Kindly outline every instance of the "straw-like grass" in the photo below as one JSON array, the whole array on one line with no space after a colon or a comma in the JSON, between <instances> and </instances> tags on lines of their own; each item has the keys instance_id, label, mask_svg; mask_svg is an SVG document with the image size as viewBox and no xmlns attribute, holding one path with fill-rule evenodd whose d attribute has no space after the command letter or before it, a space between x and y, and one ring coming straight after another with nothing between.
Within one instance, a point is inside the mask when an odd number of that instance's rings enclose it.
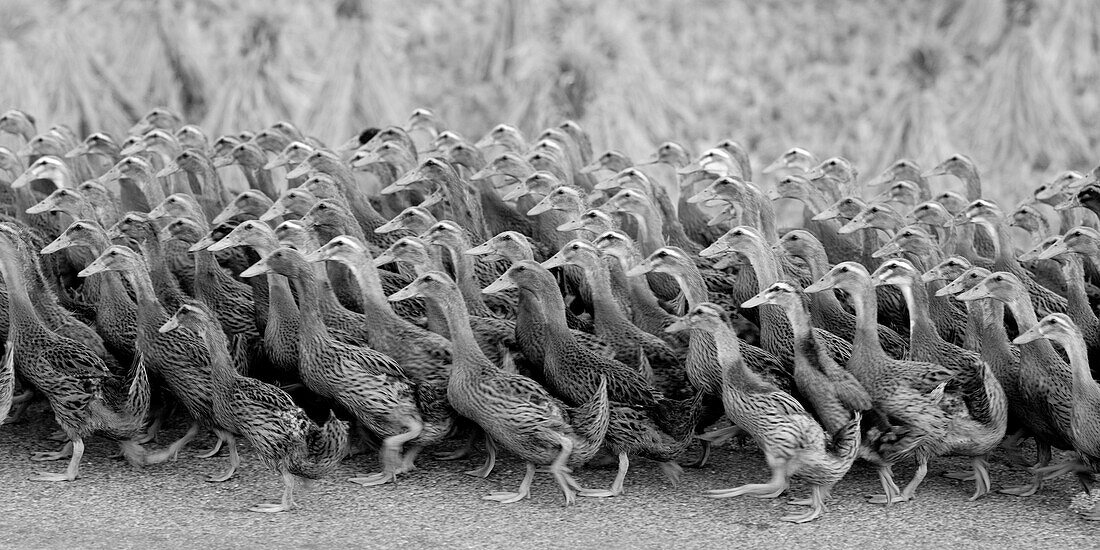
<instances>
[{"instance_id":1,"label":"straw-like grass","mask_svg":"<svg viewBox=\"0 0 1100 550\"><path fill-rule=\"evenodd\" d=\"M846 155L868 176L903 154L930 165L957 150L979 161L990 186L1005 186L1010 198L1020 198L1027 184L1066 168L1091 169L1100 126L1081 123L1100 114L1100 3L1089 0L1008 0L1030 7L1031 25L1019 25L1001 0L917 2L892 1L686 2L467 0L405 3L397 0L268 1L182 0L171 2L7 0L0 27L0 108L20 107L36 115L43 125L65 122L79 131L123 132L138 114L157 104L179 110L214 135L288 119L329 144L339 142L366 125L401 124L413 107L428 106L460 133L474 139L498 122L512 122L528 133L572 117L591 132L596 149L616 147L641 160L662 140L676 139L696 152L722 138L735 138L750 148L759 166L794 144L824 156Z\"/></svg>"}]
</instances>

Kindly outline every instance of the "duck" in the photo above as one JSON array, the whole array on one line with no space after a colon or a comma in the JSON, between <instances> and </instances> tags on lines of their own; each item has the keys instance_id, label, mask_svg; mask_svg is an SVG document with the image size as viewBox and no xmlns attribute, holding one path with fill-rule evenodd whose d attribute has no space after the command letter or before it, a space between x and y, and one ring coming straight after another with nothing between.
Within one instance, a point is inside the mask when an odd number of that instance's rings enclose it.
<instances>
[{"instance_id":1,"label":"duck","mask_svg":"<svg viewBox=\"0 0 1100 550\"><path fill-rule=\"evenodd\" d=\"M1019 393L1019 401L1011 404L1018 413L1023 427L1035 438L1038 460L1031 484L1003 489L1002 493L1018 496L1031 496L1040 489L1046 476L1043 472L1051 460L1051 448L1073 449L1073 438L1071 429L1073 372L1047 339L1038 339L1019 346L1020 358L1016 372L1016 389ZM1004 303L1013 315L1020 330L1026 332L1039 322L1024 283L1010 272L993 272L968 290L956 295L956 299L962 301L992 298Z\"/></svg>"},{"instance_id":2,"label":"duck","mask_svg":"<svg viewBox=\"0 0 1100 550\"><path fill-rule=\"evenodd\" d=\"M520 261L482 292L491 293L511 287L520 288L520 302L516 325L516 339L526 358L540 366L547 390L567 403L575 406L587 402L600 383L606 383L608 399L613 403L605 445L619 459L619 469L610 490L580 490L581 496L602 498L621 495L631 454L657 460L668 478L675 483L678 479L680 468L675 462L691 445L695 414L701 404L699 396L681 401L668 400L650 384L643 373L612 359L600 357L579 344L569 331L564 316L565 306L552 275L544 266L532 261Z\"/></svg>"},{"instance_id":3,"label":"duck","mask_svg":"<svg viewBox=\"0 0 1100 550\"><path fill-rule=\"evenodd\" d=\"M1079 331L1068 315L1055 313L1045 317L1036 324L1015 338L1014 343L1022 346L1040 339L1047 339L1058 342L1066 351L1070 359L1070 366L1072 373L1072 412L1070 425L1074 448L1089 464L1094 463L1100 453L1100 425L1096 422L1100 411L1100 387L1092 377L1084 341ZM1100 519L1100 506L1095 506L1082 515L1085 519L1092 520Z\"/></svg>"},{"instance_id":4,"label":"duck","mask_svg":"<svg viewBox=\"0 0 1100 550\"><path fill-rule=\"evenodd\" d=\"M873 407L880 418L889 419L888 428L877 434L868 434L867 452L877 465L879 478L885 494L872 497L872 503L889 504L911 500L926 475L929 460L946 452L948 419L936 396L954 373L935 364L892 359L885 354L878 339L876 299L870 273L858 262L843 262L835 266L821 279L805 289L806 293L822 292L838 288L847 292L856 312L858 326L851 357L846 366L867 391L871 398ZM906 458L915 458L918 466L913 478L901 492L893 482L892 464Z\"/></svg>"},{"instance_id":5,"label":"duck","mask_svg":"<svg viewBox=\"0 0 1100 550\"><path fill-rule=\"evenodd\" d=\"M445 313L454 354L452 371L447 383L447 398L456 412L478 424L495 444L525 460L526 471L518 490L490 493L484 499L504 503L513 503L528 498L537 465L547 465L564 495L566 506L575 502L577 484L570 474L570 467L582 464L594 457L602 446L607 432L610 415L606 378L601 378L594 394L579 406L571 408L547 392L545 388L528 377L500 369L483 354L471 328L465 302L456 284L445 273L427 270L406 287L389 296L390 302L416 297L434 302Z\"/></svg>"},{"instance_id":6,"label":"duck","mask_svg":"<svg viewBox=\"0 0 1100 550\"><path fill-rule=\"evenodd\" d=\"M30 458L37 461L71 458L64 473L40 472L30 480L45 482L71 482L78 478L85 449L84 439L97 432L117 441L124 457L134 466L145 465L145 451L137 441L143 433L144 420L150 406L150 389L144 363L136 364L128 387L114 374L94 351L80 342L63 336L47 327L37 313L24 272L26 263L35 257L19 233L12 225L0 224L0 268L7 290L9 328L0 372L4 373L4 412L12 406L11 381L15 373L46 397L56 421L67 439L65 446L57 453L37 453Z\"/></svg>"},{"instance_id":7,"label":"duck","mask_svg":"<svg viewBox=\"0 0 1100 550\"><path fill-rule=\"evenodd\" d=\"M857 457L860 445L860 412L855 412L832 443L823 429L796 399L761 378L745 366L736 344L736 335L722 320L722 310L713 304L705 302L694 307L683 320L684 325L693 329L715 332L720 356L728 356L723 377L722 398L726 414L733 423L747 431L765 454L772 476L767 483L749 484L734 488L704 491L704 495L713 498L728 498L745 495L761 498L776 498L786 490L792 477L804 479L811 485L811 498L803 503L810 506L806 513L781 517L783 521L802 523L816 519L824 513L826 499L833 485L845 475ZM835 446L831 453L827 447L830 442Z\"/></svg>"},{"instance_id":8,"label":"duck","mask_svg":"<svg viewBox=\"0 0 1100 550\"><path fill-rule=\"evenodd\" d=\"M350 478L351 482L366 486L375 486L396 481L396 476L413 470L415 459L422 447L440 441L449 434L453 425L453 414L431 386L414 384L393 359L371 348L346 344L332 337L322 320L316 274L303 254L294 248L281 246L241 273L242 278L272 273L286 276L297 289L301 318L299 342L299 372L302 382L314 393L333 400L349 411L362 426L383 439L380 455L382 472ZM403 453L405 444L411 447Z\"/></svg>"},{"instance_id":9,"label":"duck","mask_svg":"<svg viewBox=\"0 0 1100 550\"><path fill-rule=\"evenodd\" d=\"M213 412L212 397L208 390L211 366L209 353L201 339L189 331L178 331L171 334L160 333L159 329L169 317L157 295L147 262L129 247L112 244L78 274L83 277L111 271L120 273L134 290L137 304L137 332L135 347L144 366L155 374L191 416L192 422L185 434L162 450L146 455L143 461L147 464L156 464L175 459L181 450L196 437L202 427L213 430L219 439L213 448L198 455L199 458L211 458L219 452L224 443L234 441L234 436L218 425ZM240 463L238 459L231 457L229 467L223 474L209 477L208 481L223 482L231 479Z\"/></svg>"},{"instance_id":10,"label":"duck","mask_svg":"<svg viewBox=\"0 0 1100 550\"><path fill-rule=\"evenodd\" d=\"M988 457L1004 438L1008 421L1008 405L1004 390L991 367L978 353L947 342L940 337L927 313L928 291L919 271L909 262L903 259L893 259L883 263L871 276L876 285L889 284L900 288L909 306L911 323L911 347L907 359L941 365L953 371L959 388L956 392L961 398L967 410L950 415L947 440L950 453L972 457L976 488L971 500L975 500L990 492L990 477L988 471Z\"/></svg>"},{"instance_id":11,"label":"duck","mask_svg":"<svg viewBox=\"0 0 1100 550\"><path fill-rule=\"evenodd\" d=\"M855 316L845 310L834 293L822 292L810 297L813 307L809 310L815 326L823 327L830 332L848 341L854 341L856 322ZM829 268L824 247L810 232L803 230L792 230L785 234L773 247L788 255L800 258L809 266L811 277L819 279L825 275ZM908 342L900 334L888 327L879 324L879 334L884 350L892 357L898 359L904 358L909 349Z\"/></svg>"},{"instance_id":12,"label":"duck","mask_svg":"<svg viewBox=\"0 0 1100 550\"><path fill-rule=\"evenodd\" d=\"M542 263L543 267L549 269L563 265L574 265L582 269L592 290L595 334L616 348L615 359L628 366L645 372L651 368L657 386L669 394L677 394L685 385L683 368L673 349L661 339L640 329L629 320L620 305L613 297L610 270L605 260L594 245L585 240L575 239L567 244L556 254Z\"/></svg>"},{"instance_id":13,"label":"duck","mask_svg":"<svg viewBox=\"0 0 1100 550\"><path fill-rule=\"evenodd\" d=\"M319 479L333 473L348 449L348 424L338 419L331 410L324 425L319 426L280 388L239 374L229 355L226 340L213 313L199 302L181 306L157 331L163 334L182 329L190 331L202 338L211 358L211 388L213 396L213 410L220 425L245 438L253 447L262 463L280 474L284 484L284 492L279 503L262 503L248 510L255 512L272 513L288 511L294 507L294 489L302 480ZM229 445L231 457L236 457L236 445Z\"/></svg>"}]
</instances>

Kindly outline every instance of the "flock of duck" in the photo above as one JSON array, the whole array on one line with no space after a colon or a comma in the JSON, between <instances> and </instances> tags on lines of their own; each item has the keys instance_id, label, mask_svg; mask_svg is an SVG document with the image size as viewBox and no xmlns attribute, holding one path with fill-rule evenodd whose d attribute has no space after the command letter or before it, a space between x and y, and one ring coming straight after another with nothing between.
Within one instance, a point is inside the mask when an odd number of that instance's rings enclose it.
<instances>
[{"instance_id":1,"label":"flock of duck","mask_svg":"<svg viewBox=\"0 0 1100 550\"><path fill-rule=\"evenodd\" d=\"M781 519L802 523L822 516L832 488L860 457L877 469L883 491L871 502L889 504L913 499L934 457L969 456L973 469L946 475L975 482L974 500L992 490L987 458L997 449L1029 474L1030 483L1000 492L1031 496L1050 478L1074 473L1086 484L1100 450L1100 389L1089 366L1100 350L1100 323L1095 312L1100 276L1100 172L1062 174L1010 213L983 196L978 169L960 154L927 171L905 158L867 182L845 158L818 159L796 147L767 167L769 194L756 184L747 151L730 139L694 158L678 143L665 142L641 165L616 150L594 156L586 132L570 120L529 140L513 126L500 124L475 143L449 129L429 110L417 109L405 127L370 128L332 149L286 122L212 139L166 108L147 113L121 141L101 132L80 139L65 125L39 130L32 115L14 109L0 116L0 132L17 135L21 150L0 148L0 324L7 335L0 378L0 418L17 419L36 398L47 400L65 446L31 460L70 460L63 473L38 473L35 481L73 481L78 475L86 438L94 433L118 442L122 456L136 467L172 460L203 430L219 438L204 458L228 449L228 469L210 481L230 480L240 462L237 440L243 438L286 485L281 499L252 509L275 513L293 508L296 485L331 474L350 453L377 448L381 470L349 479L363 485L383 485L411 471L421 450L458 438L464 444L439 459L456 459L484 449L485 464L467 474L488 477L501 450L527 463L519 488L484 497L507 504L527 498L538 467L551 472L566 500L622 494L631 458L653 459L674 483L689 452L702 467L715 444L743 434L760 446L771 472L766 482L706 492L709 497L779 497L796 478L812 488L803 512ZM570 473L601 455L619 463L608 488L582 487ZM183 437L163 447L154 441L166 419L180 409L193 421ZM801 201L802 227L780 232L772 200ZM929 178L951 175L965 183L965 193L934 192ZM900 488L891 470L898 463L916 463L915 476ZM1018 251L1012 226L1025 231L1033 247ZM231 177L248 186L234 197L222 181ZM1052 464L1052 448L1073 451L1068 462ZM1038 449L1034 461L1020 450L1029 437ZM1100 505L1084 515L1100 520Z\"/></svg>"}]
</instances>

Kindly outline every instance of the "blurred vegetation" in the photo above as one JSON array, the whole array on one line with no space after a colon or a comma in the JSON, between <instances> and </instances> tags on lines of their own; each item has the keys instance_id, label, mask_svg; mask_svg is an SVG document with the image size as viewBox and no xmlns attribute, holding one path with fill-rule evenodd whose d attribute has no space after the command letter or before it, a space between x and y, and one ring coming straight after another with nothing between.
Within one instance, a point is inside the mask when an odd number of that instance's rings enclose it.
<instances>
[{"instance_id":1,"label":"blurred vegetation","mask_svg":"<svg viewBox=\"0 0 1100 550\"><path fill-rule=\"evenodd\" d=\"M908 155L929 166L952 152L966 152L978 162L989 185L1019 199L1026 189L1064 169L1090 169L1096 162L1100 125L1082 123L1100 116L1100 3L1093 0L769 1L483 0L408 2L396 0L242 1L0 0L0 109L21 107L44 123L66 123L83 133L96 129L120 133L149 107L162 104L179 110L213 135L289 119L328 143L338 143L366 125L402 124L415 106L431 108L460 133L475 139L497 122L510 122L530 132L571 117L591 132L596 149L615 147L641 160L662 140L678 140L695 152L729 136L751 149L758 167L791 146L800 145L822 156L846 155L869 177L895 158Z\"/></svg>"}]
</instances>

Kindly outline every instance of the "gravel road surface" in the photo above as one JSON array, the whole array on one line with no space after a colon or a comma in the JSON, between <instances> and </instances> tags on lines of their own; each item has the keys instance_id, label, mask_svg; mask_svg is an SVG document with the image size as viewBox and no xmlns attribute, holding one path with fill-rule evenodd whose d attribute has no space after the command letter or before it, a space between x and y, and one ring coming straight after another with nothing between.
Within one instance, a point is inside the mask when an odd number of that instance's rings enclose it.
<instances>
[{"instance_id":1,"label":"gravel road surface","mask_svg":"<svg viewBox=\"0 0 1100 550\"><path fill-rule=\"evenodd\" d=\"M713 500L701 495L702 490L765 481L768 473L760 452L752 445L731 444L715 451L713 463L702 470L685 470L680 486L670 486L654 463L639 460L631 469L625 495L611 499L582 499L568 509L549 474L537 474L530 499L509 506L480 499L491 490L514 490L523 475L523 465L505 455L487 481L461 474L480 464L481 456L449 463L422 457L417 471L401 477L397 485L369 488L345 482L351 474L375 471L376 457L360 455L345 461L337 475L298 493L298 508L290 513L267 515L246 511L254 503L277 500L282 488L278 476L259 465L251 449L242 443L242 467L231 481L219 484L203 481L226 467L225 452L211 460L192 458L214 441L208 436L184 451L178 461L136 470L120 459L108 458L116 449L109 441L89 440L80 478L74 483L34 483L26 480L35 470L63 471L65 462L37 463L28 460L31 453L56 447L44 438L51 429L48 411L36 404L25 422L0 427L0 548L190 548L289 547L306 548L369 547L466 548L875 548L943 547L964 548L1094 548L1100 545L1099 525L1081 520L1067 508L1072 495L1080 491L1074 480L1060 478L1029 499L993 493L976 502L967 502L974 485L939 477L945 470L966 468L968 461L957 457L936 460L915 501L886 507L866 503L864 496L878 491L877 477L871 467L859 462L834 491L834 500L823 518L805 525L791 525L777 519L793 509L785 501L744 498ZM994 487L1021 484L1028 476L996 459L991 469ZM609 485L614 473L611 468L585 468L576 475L587 486ZM909 480L911 465L896 468L899 485ZM182 432L182 421L177 419L161 443ZM790 494L805 497L807 488L796 481Z\"/></svg>"}]
</instances>

